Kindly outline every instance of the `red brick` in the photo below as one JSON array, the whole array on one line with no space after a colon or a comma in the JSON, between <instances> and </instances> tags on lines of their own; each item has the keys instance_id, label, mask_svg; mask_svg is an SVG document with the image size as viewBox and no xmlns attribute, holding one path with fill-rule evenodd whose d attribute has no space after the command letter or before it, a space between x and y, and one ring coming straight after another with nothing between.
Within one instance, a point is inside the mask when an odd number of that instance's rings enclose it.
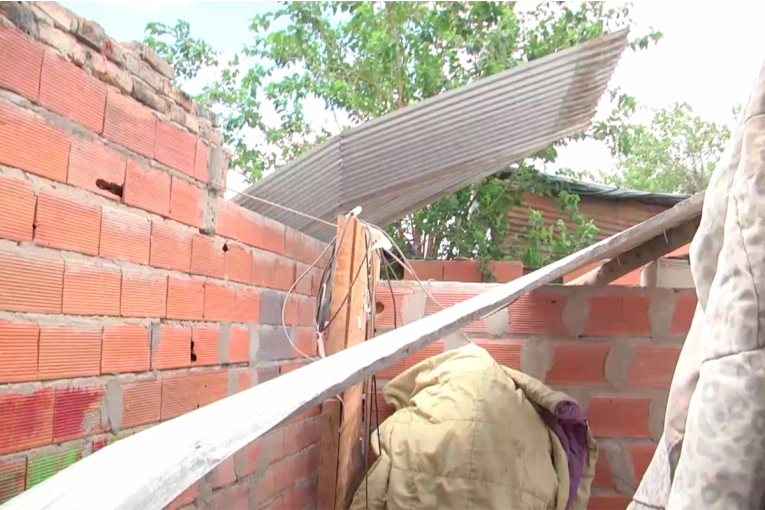
<instances>
[{"instance_id":1,"label":"red brick","mask_svg":"<svg viewBox=\"0 0 765 510\"><path fill-rule=\"evenodd\" d=\"M275 266L272 287L281 290L289 290L292 286L295 280L296 263L292 260L281 257L276 257Z\"/></svg>"},{"instance_id":2,"label":"red brick","mask_svg":"<svg viewBox=\"0 0 765 510\"><path fill-rule=\"evenodd\" d=\"M377 329L389 329L395 327L399 327L403 325L403 317L402 313L404 304L404 296L411 293L394 287L392 296L388 284L380 284L376 290L375 296L376 302L376 306L375 325Z\"/></svg>"},{"instance_id":3,"label":"red brick","mask_svg":"<svg viewBox=\"0 0 765 510\"><path fill-rule=\"evenodd\" d=\"M232 239L237 239L240 215L239 206L230 201L223 198L218 198L216 222L216 227L215 234Z\"/></svg>"},{"instance_id":4,"label":"red brick","mask_svg":"<svg viewBox=\"0 0 765 510\"><path fill-rule=\"evenodd\" d=\"M196 186L173 176L172 181L169 217L175 220L185 224L201 228L204 224L204 212L203 207L204 191Z\"/></svg>"},{"instance_id":5,"label":"red brick","mask_svg":"<svg viewBox=\"0 0 765 510\"><path fill-rule=\"evenodd\" d=\"M433 299L427 299L425 306L425 315L431 315L449 307L478 295L480 292L477 287L466 289L462 287L459 283L453 283L448 286L439 286L439 289L433 289L429 292ZM486 333L486 324L481 320L477 320L462 328L464 332L482 333ZM389 294L389 289L382 291Z\"/></svg>"},{"instance_id":6,"label":"red brick","mask_svg":"<svg viewBox=\"0 0 765 510\"><path fill-rule=\"evenodd\" d=\"M237 321L236 296L235 290L233 287L217 284L208 280L205 285L204 319L211 321Z\"/></svg>"},{"instance_id":7,"label":"red brick","mask_svg":"<svg viewBox=\"0 0 765 510\"><path fill-rule=\"evenodd\" d=\"M86 435L97 434L105 432L101 425L101 407L105 394L105 387L93 387L81 388L74 387L70 388L57 388L54 406L53 442L58 443L80 438Z\"/></svg>"},{"instance_id":8,"label":"red brick","mask_svg":"<svg viewBox=\"0 0 765 510\"><path fill-rule=\"evenodd\" d=\"M213 469L213 481L212 485L214 489L216 489L236 482L237 478L235 466L234 456L231 456L223 460L224 461ZM231 508L229 507L218 507L221 508Z\"/></svg>"},{"instance_id":9,"label":"red brick","mask_svg":"<svg viewBox=\"0 0 765 510\"><path fill-rule=\"evenodd\" d=\"M209 372L199 372L194 374L194 382L198 406L201 407L217 401L226 398L228 389L228 370L217 370Z\"/></svg>"},{"instance_id":10,"label":"red brick","mask_svg":"<svg viewBox=\"0 0 765 510\"><path fill-rule=\"evenodd\" d=\"M307 264L296 262L295 265L295 286L292 290L300 294L311 295L312 287L312 272Z\"/></svg>"},{"instance_id":11,"label":"red brick","mask_svg":"<svg viewBox=\"0 0 765 510\"><path fill-rule=\"evenodd\" d=\"M0 504L4 503L24 491L26 487L26 480L27 458L7 458L0 461ZM0 42L0 49L2 49L2 42Z\"/></svg>"},{"instance_id":12,"label":"red brick","mask_svg":"<svg viewBox=\"0 0 765 510\"><path fill-rule=\"evenodd\" d=\"M177 510L188 505L192 504L195 500L197 496L198 492L198 485L195 483L181 493L179 496L166 506L164 510Z\"/></svg>"},{"instance_id":13,"label":"red brick","mask_svg":"<svg viewBox=\"0 0 765 510\"><path fill-rule=\"evenodd\" d=\"M284 430L284 455L289 456L320 442L321 438L321 433L322 417L315 417L300 422L288 425Z\"/></svg>"},{"instance_id":14,"label":"red brick","mask_svg":"<svg viewBox=\"0 0 765 510\"><path fill-rule=\"evenodd\" d=\"M650 400L646 398L634 397L592 397L589 404L588 413L594 436L606 437L650 438L651 436L648 424Z\"/></svg>"},{"instance_id":15,"label":"red brick","mask_svg":"<svg viewBox=\"0 0 765 510\"><path fill-rule=\"evenodd\" d=\"M162 380L143 380L122 385L123 403L122 430L157 422L160 420L160 410L162 391Z\"/></svg>"},{"instance_id":16,"label":"red brick","mask_svg":"<svg viewBox=\"0 0 765 510\"><path fill-rule=\"evenodd\" d=\"M150 351L149 334L146 326L139 324L124 323L104 326L102 352L101 373L108 374L131 372L141 372L150 370Z\"/></svg>"},{"instance_id":17,"label":"red brick","mask_svg":"<svg viewBox=\"0 0 765 510\"><path fill-rule=\"evenodd\" d=\"M218 355L219 327L200 326L202 327L192 327L192 332L193 352L196 356L192 362L192 366L206 366L219 365L221 362Z\"/></svg>"},{"instance_id":18,"label":"red brick","mask_svg":"<svg viewBox=\"0 0 765 510\"><path fill-rule=\"evenodd\" d=\"M39 83L42 67L44 50L42 46L34 42L26 35L16 29L0 25L0 88L6 89L23 96L35 102L38 100Z\"/></svg>"},{"instance_id":19,"label":"red brick","mask_svg":"<svg viewBox=\"0 0 765 510\"><path fill-rule=\"evenodd\" d=\"M522 340L505 340L477 339L471 339L473 343L483 348L493 357L495 361L501 365L521 371L521 360L522 350L526 342Z\"/></svg>"},{"instance_id":20,"label":"red brick","mask_svg":"<svg viewBox=\"0 0 765 510\"><path fill-rule=\"evenodd\" d=\"M242 283L251 283L252 279L252 254L244 248L231 244L227 244L227 249L225 252L224 270L226 279Z\"/></svg>"},{"instance_id":21,"label":"red brick","mask_svg":"<svg viewBox=\"0 0 765 510\"><path fill-rule=\"evenodd\" d=\"M86 204L76 200L65 197L52 190L45 189L40 192L38 203L36 219L35 241L37 245L94 255L98 254L101 218L101 208L96 205Z\"/></svg>"},{"instance_id":22,"label":"red brick","mask_svg":"<svg viewBox=\"0 0 765 510\"><path fill-rule=\"evenodd\" d=\"M464 282L480 282L483 280L478 261L468 260L447 260L443 262L443 273L444 271L443 281Z\"/></svg>"},{"instance_id":23,"label":"red brick","mask_svg":"<svg viewBox=\"0 0 765 510\"><path fill-rule=\"evenodd\" d=\"M55 389L48 387L42 387L31 393L8 393L0 394L0 455L29 449L50 444L53 436L53 414L55 395Z\"/></svg>"},{"instance_id":24,"label":"red brick","mask_svg":"<svg viewBox=\"0 0 765 510\"><path fill-rule=\"evenodd\" d=\"M632 499L631 497L623 494L611 493L598 493L591 495L587 509L590 510L624 510L631 503Z\"/></svg>"},{"instance_id":25,"label":"red brick","mask_svg":"<svg viewBox=\"0 0 765 510\"><path fill-rule=\"evenodd\" d=\"M648 313L649 298L640 294L608 292L590 297L589 316L583 334L591 336L631 336L650 335L651 329Z\"/></svg>"},{"instance_id":26,"label":"red brick","mask_svg":"<svg viewBox=\"0 0 765 510\"><path fill-rule=\"evenodd\" d=\"M675 308L670 327L670 333L673 335L687 335L691 325L696 306L698 301L696 295L692 290L687 292L676 292L675 297Z\"/></svg>"},{"instance_id":27,"label":"red brick","mask_svg":"<svg viewBox=\"0 0 765 510\"><path fill-rule=\"evenodd\" d=\"M164 317L166 310L167 286L167 276L156 274L128 273L123 273L121 305L121 315L125 317Z\"/></svg>"},{"instance_id":28,"label":"red brick","mask_svg":"<svg viewBox=\"0 0 765 510\"><path fill-rule=\"evenodd\" d=\"M380 371L375 375L380 379L392 379L413 366L433 356L444 353L444 341L438 341L417 351L388 368Z\"/></svg>"},{"instance_id":29,"label":"red brick","mask_svg":"<svg viewBox=\"0 0 765 510\"><path fill-rule=\"evenodd\" d=\"M168 281L167 314L167 318L179 320L202 320L204 311L204 282L200 280L188 278L178 278L170 276Z\"/></svg>"},{"instance_id":30,"label":"red brick","mask_svg":"<svg viewBox=\"0 0 765 510\"><path fill-rule=\"evenodd\" d=\"M124 203L151 212L164 216L168 216L170 208L170 200L171 178L169 174L157 169L143 166L129 159L127 165L124 193Z\"/></svg>"},{"instance_id":31,"label":"red brick","mask_svg":"<svg viewBox=\"0 0 765 510\"><path fill-rule=\"evenodd\" d=\"M305 238L305 236L302 232L286 226L285 231L285 255L290 258L300 261L305 262L307 249ZM309 264L314 261L308 261Z\"/></svg>"},{"instance_id":32,"label":"red brick","mask_svg":"<svg viewBox=\"0 0 765 510\"><path fill-rule=\"evenodd\" d=\"M240 322L248 322L253 321L257 322L259 320L260 304L260 297L256 289L247 287L238 287L235 292L236 313L233 320Z\"/></svg>"},{"instance_id":33,"label":"red brick","mask_svg":"<svg viewBox=\"0 0 765 510\"><path fill-rule=\"evenodd\" d=\"M237 234L236 239L243 243L253 247L260 247L263 243L262 239L264 235L263 223L263 219L260 215L240 207L239 206L238 211Z\"/></svg>"},{"instance_id":34,"label":"red brick","mask_svg":"<svg viewBox=\"0 0 765 510\"><path fill-rule=\"evenodd\" d=\"M122 95L117 91L113 89L108 92L106 105L104 129L103 131L104 137L145 157L152 158L154 152L156 124L157 120L150 110L129 97Z\"/></svg>"},{"instance_id":35,"label":"red brick","mask_svg":"<svg viewBox=\"0 0 765 510\"><path fill-rule=\"evenodd\" d=\"M103 207L102 214L101 233L99 251L101 257L124 260L140 264L148 264L150 252L151 224L148 218L133 214L118 209Z\"/></svg>"},{"instance_id":36,"label":"red brick","mask_svg":"<svg viewBox=\"0 0 765 510\"><path fill-rule=\"evenodd\" d=\"M150 264L155 267L165 269L169 269L187 273L191 271L192 235L188 232L169 223L160 221L153 221L151 231L151 245Z\"/></svg>"},{"instance_id":37,"label":"red brick","mask_svg":"<svg viewBox=\"0 0 765 510\"><path fill-rule=\"evenodd\" d=\"M55 54L51 49L45 52L40 80L39 100L41 105L51 111L68 118L97 133L101 133L103 129L106 100L106 86L98 80L91 76L75 65L66 61Z\"/></svg>"},{"instance_id":38,"label":"red brick","mask_svg":"<svg viewBox=\"0 0 765 510\"><path fill-rule=\"evenodd\" d=\"M229 344L229 363L244 363L248 362L250 358L249 345L249 340L250 336L247 328L235 326L231 328ZM239 373L240 378L244 373Z\"/></svg>"},{"instance_id":39,"label":"red brick","mask_svg":"<svg viewBox=\"0 0 765 510\"><path fill-rule=\"evenodd\" d=\"M97 182L102 180L106 183L122 187L125 183L126 163L127 157L99 142L88 140L76 140L72 142L67 181L71 185L88 190L114 200L119 201L122 197L111 191L99 188Z\"/></svg>"},{"instance_id":40,"label":"red brick","mask_svg":"<svg viewBox=\"0 0 765 510\"><path fill-rule=\"evenodd\" d=\"M540 289L522 296L509 306L509 328L511 333L518 334L562 336L567 333L562 321L562 315L567 301L566 296L563 292L552 289Z\"/></svg>"},{"instance_id":41,"label":"red brick","mask_svg":"<svg viewBox=\"0 0 765 510\"><path fill-rule=\"evenodd\" d=\"M191 268L191 273L221 279L224 277L224 261L225 253L223 250L223 244L214 238L200 234L194 234L192 241Z\"/></svg>"},{"instance_id":42,"label":"red brick","mask_svg":"<svg viewBox=\"0 0 765 510\"><path fill-rule=\"evenodd\" d=\"M37 258L0 253L0 310L16 312L25 312L48 313L54 314L61 313L63 284L64 260L57 258Z\"/></svg>"},{"instance_id":43,"label":"red brick","mask_svg":"<svg viewBox=\"0 0 765 510\"><path fill-rule=\"evenodd\" d=\"M254 375L251 371L245 370L236 370L237 378L237 382L236 389L237 393L245 390L250 388L254 386ZM233 346L232 349L233 352ZM234 356L234 354L231 355Z\"/></svg>"},{"instance_id":44,"label":"red brick","mask_svg":"<svg viewBox=\"0 0 765 510\"><path fill-rule=\"evenodd\" d=\"M209 182L208 157L208 144L203 139L199 138L197 140L195 161L194 166L194 178L205 183Z\"/></svg>"},{"instance_id":45,"label":"red brick","mask_svg":"<svg viewBox=\"0 0 765 510\"><path fill-rule=\"evenodd\" d=\"M156 345L152 360L152 368L162 370L175 368L188 367L192 365L191 347L192 335L191 328L165 324L160 325L160 335L159 340Z\"/></svg>"},{"instance_id":46,"label":"red brick","mask_svg":"<svg viewBox=\"0 0 765 510\"><path fill-rule=\"evenodd\" d=\"M286 247L285 245L286 239L285 226L282 224L268 218L262 218L261 216L262 234L261 243L257 247L276 253L284 256Z\"/></svg>"},{"instance_id":47,"label":"red brick","mask_svg":"<svg viewBox=\"0 0 765 510\"><path fill-rule=\"evenodd\" d=\"M84 315L119 316L120 308L121 274L119 270L101 267L80 261L67 260L65 268L62 313L69 315Z\"/></svg>"},{"instance_id":48,"label":"red brick","mask_svg":"<svg viewBox=\"0 0 765 510\"><path fill-rule=\"evenodd\" d=\"M639 482L643 477L648 468L656 450L656 444L652 442L639 442L635 443L628 443L627 448L633 464L633 470L636 482Z\"/></svg>"},{"instance_id":49,"label":"red brick","mask_svg":"<svg viewBox=\"0 0 765 510\"><path fill-rule=\"evenodd\" d=\"M603 385L607 384L604 371L605 363L610 347L610 343L584 342L562 342L553 344L553 356L552 365L546 376L545 382L549 384L578 385Z\"/></svg>"},{"instance_id":50,"label":"red brick","mask_svg":"<svg viewBox=\"0 0 765 510\"><path fill-rule=\"evenodd\" d=\"M18 322L0 321L0 351L3 361L0 365L0 384L30 381L36 380L38 353L39 329L36 324L24 322Z\"/></svg>"},{"instance_id":51,"label":"red brick","mask_svg":"<svg viewBox=\"0 0 765 510\"><path fill-rule=\"evenodd\" d=\"M596 488L616 490L616 485L613 478L610 464L608 460L605 448L601 445L598 452L597 464L596 462L594 477L592 483L592 487Z\"/></svg>"},{"instance_id":52,"label":"red brick","mask_svg":"<svg viewBox=\"0 0 765 510\"><path fill-rule=\"evenodd\" d=\"M5 103L0 103L0 163L5 165L23 170L60 182L66 182L70 143L65 134L60 130L51 126L41 117L16 106Z\"/></svg>"},{"instance_id":53,"label":"red brick","mask_svg":"<svg viewBox=\"0 0 765 510\"><path fill-rule=\"evenodd\" d=\"M9 239L15 241L31 241L33 237L33 230L36 202L36 197L30 181L12 178L0 174L0 238Z\"/></svg>"},{"instance_id":54,"label":"red brick","mask_svg":"<svg viewBox=\"0 0 765 510\"><path fill-rule=\"evenodd\" d=\"M633 345L632 350L632 357L628 373L627 385L632 388L653 389L669 389L680 353L681 347L670 345L659 346L655 345Z\"/></svg>"},{"instance_id":55,"label":"red brick","mask_svg":"<svg viewBox=\"0 0 765 510\"><path fill-rule=\"evenodd\" d=\"M197 148L196 138L193 135L169 122L163 121L158 121L156 125L156 135L154 151L154 158L161 163L167 166L180 171L188 175L193 177L195 173L195 156Z\"/></svg>"},{"instance_id":56,"label":"red brick","mask_svg":"<svg viewBox=\"0 0 765 510\"><path fill-rule=\"evenodd\" d=\"M519 261L489 261L487 264L488 268L493 272L493 276L497 283L506 283L514 280L524 275L523 262Z\"/></svg>"},{"instance_id":57,"label":"red brick","mask_svg":"<svg viewBox=\"0 0 765 510\"><path fill-rule=\"evenodd\" d=\"M298 357L309 356L313 357L318 355L318 340L315 328L304 328L295 328L295 334L294 338L295 346L292 357ZM383 378L383 376L378 373L378 377Z\"/></svg>"},{"instance_id":58,"label":"red brick","mask_svg":"<svg viewBox=\"0 0 765 510\"><path fill-rule=\"evenodd\" d=\"M102 327L95 326L40 326L38 378L42 380L61 379L92 376L100 374L101 361Z\"/></svg>"},{"instance_id":59,"label":"red brick","mask_svg":"<svg viewBox=\"0 0 765 510\"><path fill-rule=\"evenodd\" d=\"M170 419L226 397L227 393L228 378L226 371L216 371L214 372L183 373L165 377L163 381L161 415L163 420Z\"/></svg>"},{"instance_id":60,"label":"red brick","mask_svg":"<svg viewBox=\"0 0 765 510\"><path fill-rule=\"evenodd\" d=\"M261 287L276 288L276 270L277 256L268 252L257 251L253 252L252 284Z\"/></svg>"}]
</instances>

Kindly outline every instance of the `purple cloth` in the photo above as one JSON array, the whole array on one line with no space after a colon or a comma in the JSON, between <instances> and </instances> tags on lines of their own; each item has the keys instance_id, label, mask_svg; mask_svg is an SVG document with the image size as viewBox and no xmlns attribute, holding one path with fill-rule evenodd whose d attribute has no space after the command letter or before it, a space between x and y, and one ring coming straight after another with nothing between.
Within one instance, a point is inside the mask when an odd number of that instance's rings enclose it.
<instances>
[{"instance_id":1,"label":"purple cloth","mask_svg":"<svg viewBox=\"0 0 765 510\"><path fill-rule=\"evenodd\" d=\"M567 455L568 467L570 482L569 496L566 507L568 510L573 503L582 477L585 458L588 454L587 429L587 421L579 405L573 401L562 401L556 406L555 415L543 408L541 415L545 423L556 435L560 441Z\"/></svg>"}]
</instances>

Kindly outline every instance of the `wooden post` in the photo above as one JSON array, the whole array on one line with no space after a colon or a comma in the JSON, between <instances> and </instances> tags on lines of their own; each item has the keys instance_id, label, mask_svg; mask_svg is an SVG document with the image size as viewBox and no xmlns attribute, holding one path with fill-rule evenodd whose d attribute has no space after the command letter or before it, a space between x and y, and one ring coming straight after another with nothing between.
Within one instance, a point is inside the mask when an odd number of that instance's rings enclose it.
<instances>
[{"instance_id":1,"label":"wooden post","mask_svg":"<svg viewBox=\"0 0 765 510\"><path fill-rule=\"evenodd\" d=\"M367 321L371 303L371 296L368 290L373 257L368 247L371 242L365 229L355 217L347 218L342 216L338 218L336 254L337 258L329 316L331 320L326 337L326 352L328 356L363 342L367 337ZM341 402L336 400L325 402L322 411L324 426L321 441L318 506L321 510L338 509L345 510L353 497L355 474L362 467L359 463L362 416L363 383L358 383L343 393Z\"/></svg>"}]
</instances>

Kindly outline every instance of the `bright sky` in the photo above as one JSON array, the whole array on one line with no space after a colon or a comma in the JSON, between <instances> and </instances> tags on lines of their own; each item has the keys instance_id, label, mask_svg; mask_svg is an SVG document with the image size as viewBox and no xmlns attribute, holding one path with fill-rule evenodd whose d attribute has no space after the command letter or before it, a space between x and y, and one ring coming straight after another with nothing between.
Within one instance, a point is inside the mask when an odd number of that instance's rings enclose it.
<instances>
[{"instance_id":1,"label":"bright sky","mask_svg":"<svg viewBox=\"0 0 765 510\"><path fill-rule=\"evenodd\" d=\"M735 103L745 103L753 83L765 58L765 32L762 28L762 21L765 17L765 2L755 1L699 2L672 0L636 0L632 13L639 27L652 27L663 32L666 37L656 46L638 53L625 52L611 83L636 97L640 103L658 107L681 101L688 102L697 112L712 120L728 123L732 118L731 109ZM276 6L276 2L183 2L161 1L146 2L133 0L110 2L61 2L79 15L97 22L105 28L106 32L119 41L141 40L147 22L158 21L173 25L178 18L189 21L193 35L204 39L216 49L225 52L235 52L249 41L248 21L253 15L271 10ZM559 159L560 165L579 170L585 169L607 171L612 165L606 148L595 142L584 142L566 149ZM243 182L230 173L228 185L237 189L243 187ZM325 113L318 107L315 112L317 122L327 121Z\"/></svg>"}]
</instances>

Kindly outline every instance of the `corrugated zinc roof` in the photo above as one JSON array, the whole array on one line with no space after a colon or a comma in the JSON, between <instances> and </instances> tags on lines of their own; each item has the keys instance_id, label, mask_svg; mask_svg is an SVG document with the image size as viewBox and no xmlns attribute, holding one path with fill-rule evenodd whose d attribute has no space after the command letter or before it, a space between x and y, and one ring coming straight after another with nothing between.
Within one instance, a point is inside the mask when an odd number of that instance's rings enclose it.
<instances>
[{"instance_id":1,"label":"corrugated zinc roof","mask_svg":"<svg viewBox=\"0 0 765 510\"><path fill-rule=\"evenodd\" d=\"M626 45L628 30L601 37L444 93L411 106L388 114L342 133L297 158L250 187L244 192L333 223L338 216L357 206L363 207L361 218L371 223L384 226L449 194L536 153L556 141L581 131L588 125ZM245 207L325 241L335 236L334 228L239 194L234 201Z\"/></svg>"}]
</instances>

